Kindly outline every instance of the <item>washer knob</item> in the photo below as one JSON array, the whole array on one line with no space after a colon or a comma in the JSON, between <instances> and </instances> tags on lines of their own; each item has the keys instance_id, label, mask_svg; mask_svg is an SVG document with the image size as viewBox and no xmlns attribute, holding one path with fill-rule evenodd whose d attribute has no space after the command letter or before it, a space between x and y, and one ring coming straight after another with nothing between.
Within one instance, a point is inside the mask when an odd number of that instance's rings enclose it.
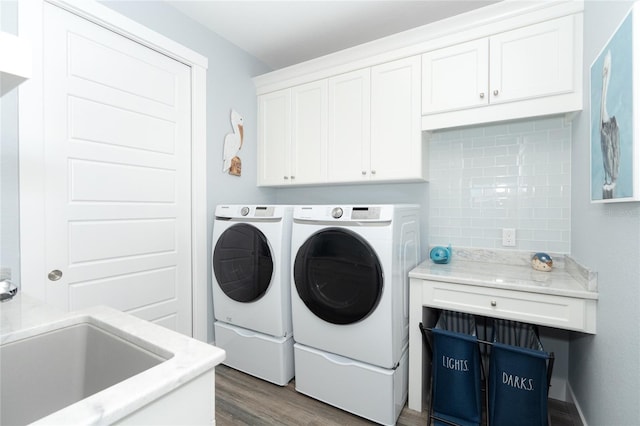
<instances>
[{"instance_id":1,"label":"washer knob","mask_svg":"<svg viewBox=\"0 0 640 426\"><path fill-rule=\"evenodd\" d=\"M242 206L240 213L242 216L246 216L248 215L250 210L249 207L245 207L247 206L243 207Z\"/></svg>"},{"instance_id":2,"label":"washer knob","mask_svg":"<svg viewBox=\"0 0 640 426\"><path fill-rule=\"evenodd\" d=\"M342 217L343 213L343 209L339 207L336 207L332 209L331 214L333 218L338 219Z\"/></svg>"}]
</instances>

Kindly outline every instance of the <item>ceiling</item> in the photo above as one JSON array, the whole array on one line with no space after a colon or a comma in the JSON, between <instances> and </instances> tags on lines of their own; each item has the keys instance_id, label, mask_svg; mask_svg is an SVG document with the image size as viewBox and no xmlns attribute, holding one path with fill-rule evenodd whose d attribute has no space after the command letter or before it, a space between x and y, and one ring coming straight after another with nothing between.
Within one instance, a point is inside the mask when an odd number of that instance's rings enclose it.
<instances>
[{"instance_id":1,"label":"ceiling","mask_svg":"<svg viewBox=\"0 0 640 426\"><path fill-rule=\"evenodd\" d=\"M270 1L165 0L171 5L263 62L273 69L278 69L419 26L491 4L498 0L415 0L411 1L399 0L315 1L306 0Z\"/></svg>"}]
</instances>

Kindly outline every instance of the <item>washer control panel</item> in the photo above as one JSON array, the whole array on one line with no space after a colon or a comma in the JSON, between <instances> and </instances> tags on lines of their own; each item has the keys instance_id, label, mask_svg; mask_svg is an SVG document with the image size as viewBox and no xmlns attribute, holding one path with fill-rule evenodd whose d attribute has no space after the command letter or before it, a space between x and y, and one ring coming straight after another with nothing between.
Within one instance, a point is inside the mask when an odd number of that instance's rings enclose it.
<instances>
[{"instance_id":1,"label":"washer control panel","mask_svg":"<svg viewBox=\"0 0 640 426\"><path fill-rule=\"evenodd\" d=\"M380 207L353 207L351 213L351 220L375 220L380 219L381 211Z\"/></svg>"},{"instance_id":2,"label":"washer control panel","mask_svg":"<svg viewBox=\"0 0 640 426\"><path fill-rule=\"evenodd\" d=\"M269 207L263 206L256 206L254 214L255 217L273 217L274 215L274 207L270 206Z\"/></svg>"},{"instance_id":3,"label":"washer control panel","mask_svg":"<svg viewBox=\"0 0 640 426\"><path fill-rule=\"evenodd\" d=\"M252 218L261 219L270 219L278 218L283 216L283 207L271 205L267 206L251 205L220 205L216 207L215 215L217 219L235 220L233 219L251 220Z\"/></svg>"}]
</instances>

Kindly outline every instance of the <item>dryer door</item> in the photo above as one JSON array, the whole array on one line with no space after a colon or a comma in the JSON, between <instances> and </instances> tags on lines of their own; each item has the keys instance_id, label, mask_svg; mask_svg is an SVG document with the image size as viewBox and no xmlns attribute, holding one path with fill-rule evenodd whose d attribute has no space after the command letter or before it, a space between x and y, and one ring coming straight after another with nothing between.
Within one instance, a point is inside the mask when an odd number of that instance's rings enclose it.
<instances>
[{"instance_id":1,"label":"dryer door","mask_svg":"<svg viewBox=\"0 0 640 426\"><path fill-rule=\"evenodd\" d=\"M261 231L251 224L235 224L223 232L219 237L213 252L213 271L218 285L225 294L232 299L239 302L252 302L261 298L266 292L272 280L273 268L273 257L266 237Z\"/></svg>"},{"instance_id":2,"label":"dryer door","mask_svg":"<svg viewBox=\"0 0 640 426\"><path fill-rule=\"evenodd\" d=\"M382 296L383 286L382 266L373 248L359 235L344 229L328 228L313 235L301 246L297 253L294 264L294 280L298 294L307 307L318 317L328 322L336 324L349 324L357 322L365 318L374 311Z\"/></svg>"}]
</instances>

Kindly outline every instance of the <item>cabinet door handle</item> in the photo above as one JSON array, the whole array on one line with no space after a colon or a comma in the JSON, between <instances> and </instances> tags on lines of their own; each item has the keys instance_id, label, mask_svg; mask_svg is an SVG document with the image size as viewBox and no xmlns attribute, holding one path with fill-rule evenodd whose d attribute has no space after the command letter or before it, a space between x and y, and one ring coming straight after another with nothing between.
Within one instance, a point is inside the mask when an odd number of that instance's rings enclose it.
<instances>
[{"instance_id":1,"label":"cabinet door handle","mask_svg":"<svg viewBox=\"0 0 640 426\"><path fill-rule=\"evenodd\" d=\"M376 171L375 170L371 170L371 174L374 175L376 174Z\"/></svg>"},{"instance_id":2,"label":"cabinet door handle","mask_svg":"<svg viewBox=\"0 0 640 426\"><path fill-rule=\"evenodd\" d=\"M363 171L361 172L363 176L367 174L367 172L365 171Z\"/></svg>"},{"instance_id":3,"label":"cabinet door handle","mask_svg":"<svg viewBox=\"0 0 640 426\"><path fill-rule=\"evenodd\" d=\"M479 95L479 96L482 100L485 96L485 93L483 92L482 91Z\"/></svg>"},{"instance_id":4,"label":"cabinet door handle","mask_svg":"<svg viewBox=\"0 0 640 426\"><path fill-rule=\"evenodd\" d=\"M493 91L493 95L496 96L498 96L499 92L497 89Z\"/></svg>"},{"instance_id":5,"label":"cabinet door handle","mask_svg":"<svg viewBox=\"0 0 640 426\"><path fill-rule=\"evenodd\" d=\"M284 180L288 180L290 178L288 176L284 176Z\"/></svg>"},{"instance_id":6,"label":"cabinet door handle","mask_svg":"<svg viewBox=\"0 0 640 426\"><path fill-rule=\"evenodd\" d=\"M497 306L497 302L495 300L491 300L490 304L491 304L492 307L496 307Z\"/></svg>"},{"instance_id":7,"label":"cabinet door handle","mask_svg":"<svg viewBox=\"0 0 640 426\"><path fill-rule=\"evenodd\" d=\"M295 179L295 176L292 175L291 178L292 180Z\"/></svg>"}]
</instances>

